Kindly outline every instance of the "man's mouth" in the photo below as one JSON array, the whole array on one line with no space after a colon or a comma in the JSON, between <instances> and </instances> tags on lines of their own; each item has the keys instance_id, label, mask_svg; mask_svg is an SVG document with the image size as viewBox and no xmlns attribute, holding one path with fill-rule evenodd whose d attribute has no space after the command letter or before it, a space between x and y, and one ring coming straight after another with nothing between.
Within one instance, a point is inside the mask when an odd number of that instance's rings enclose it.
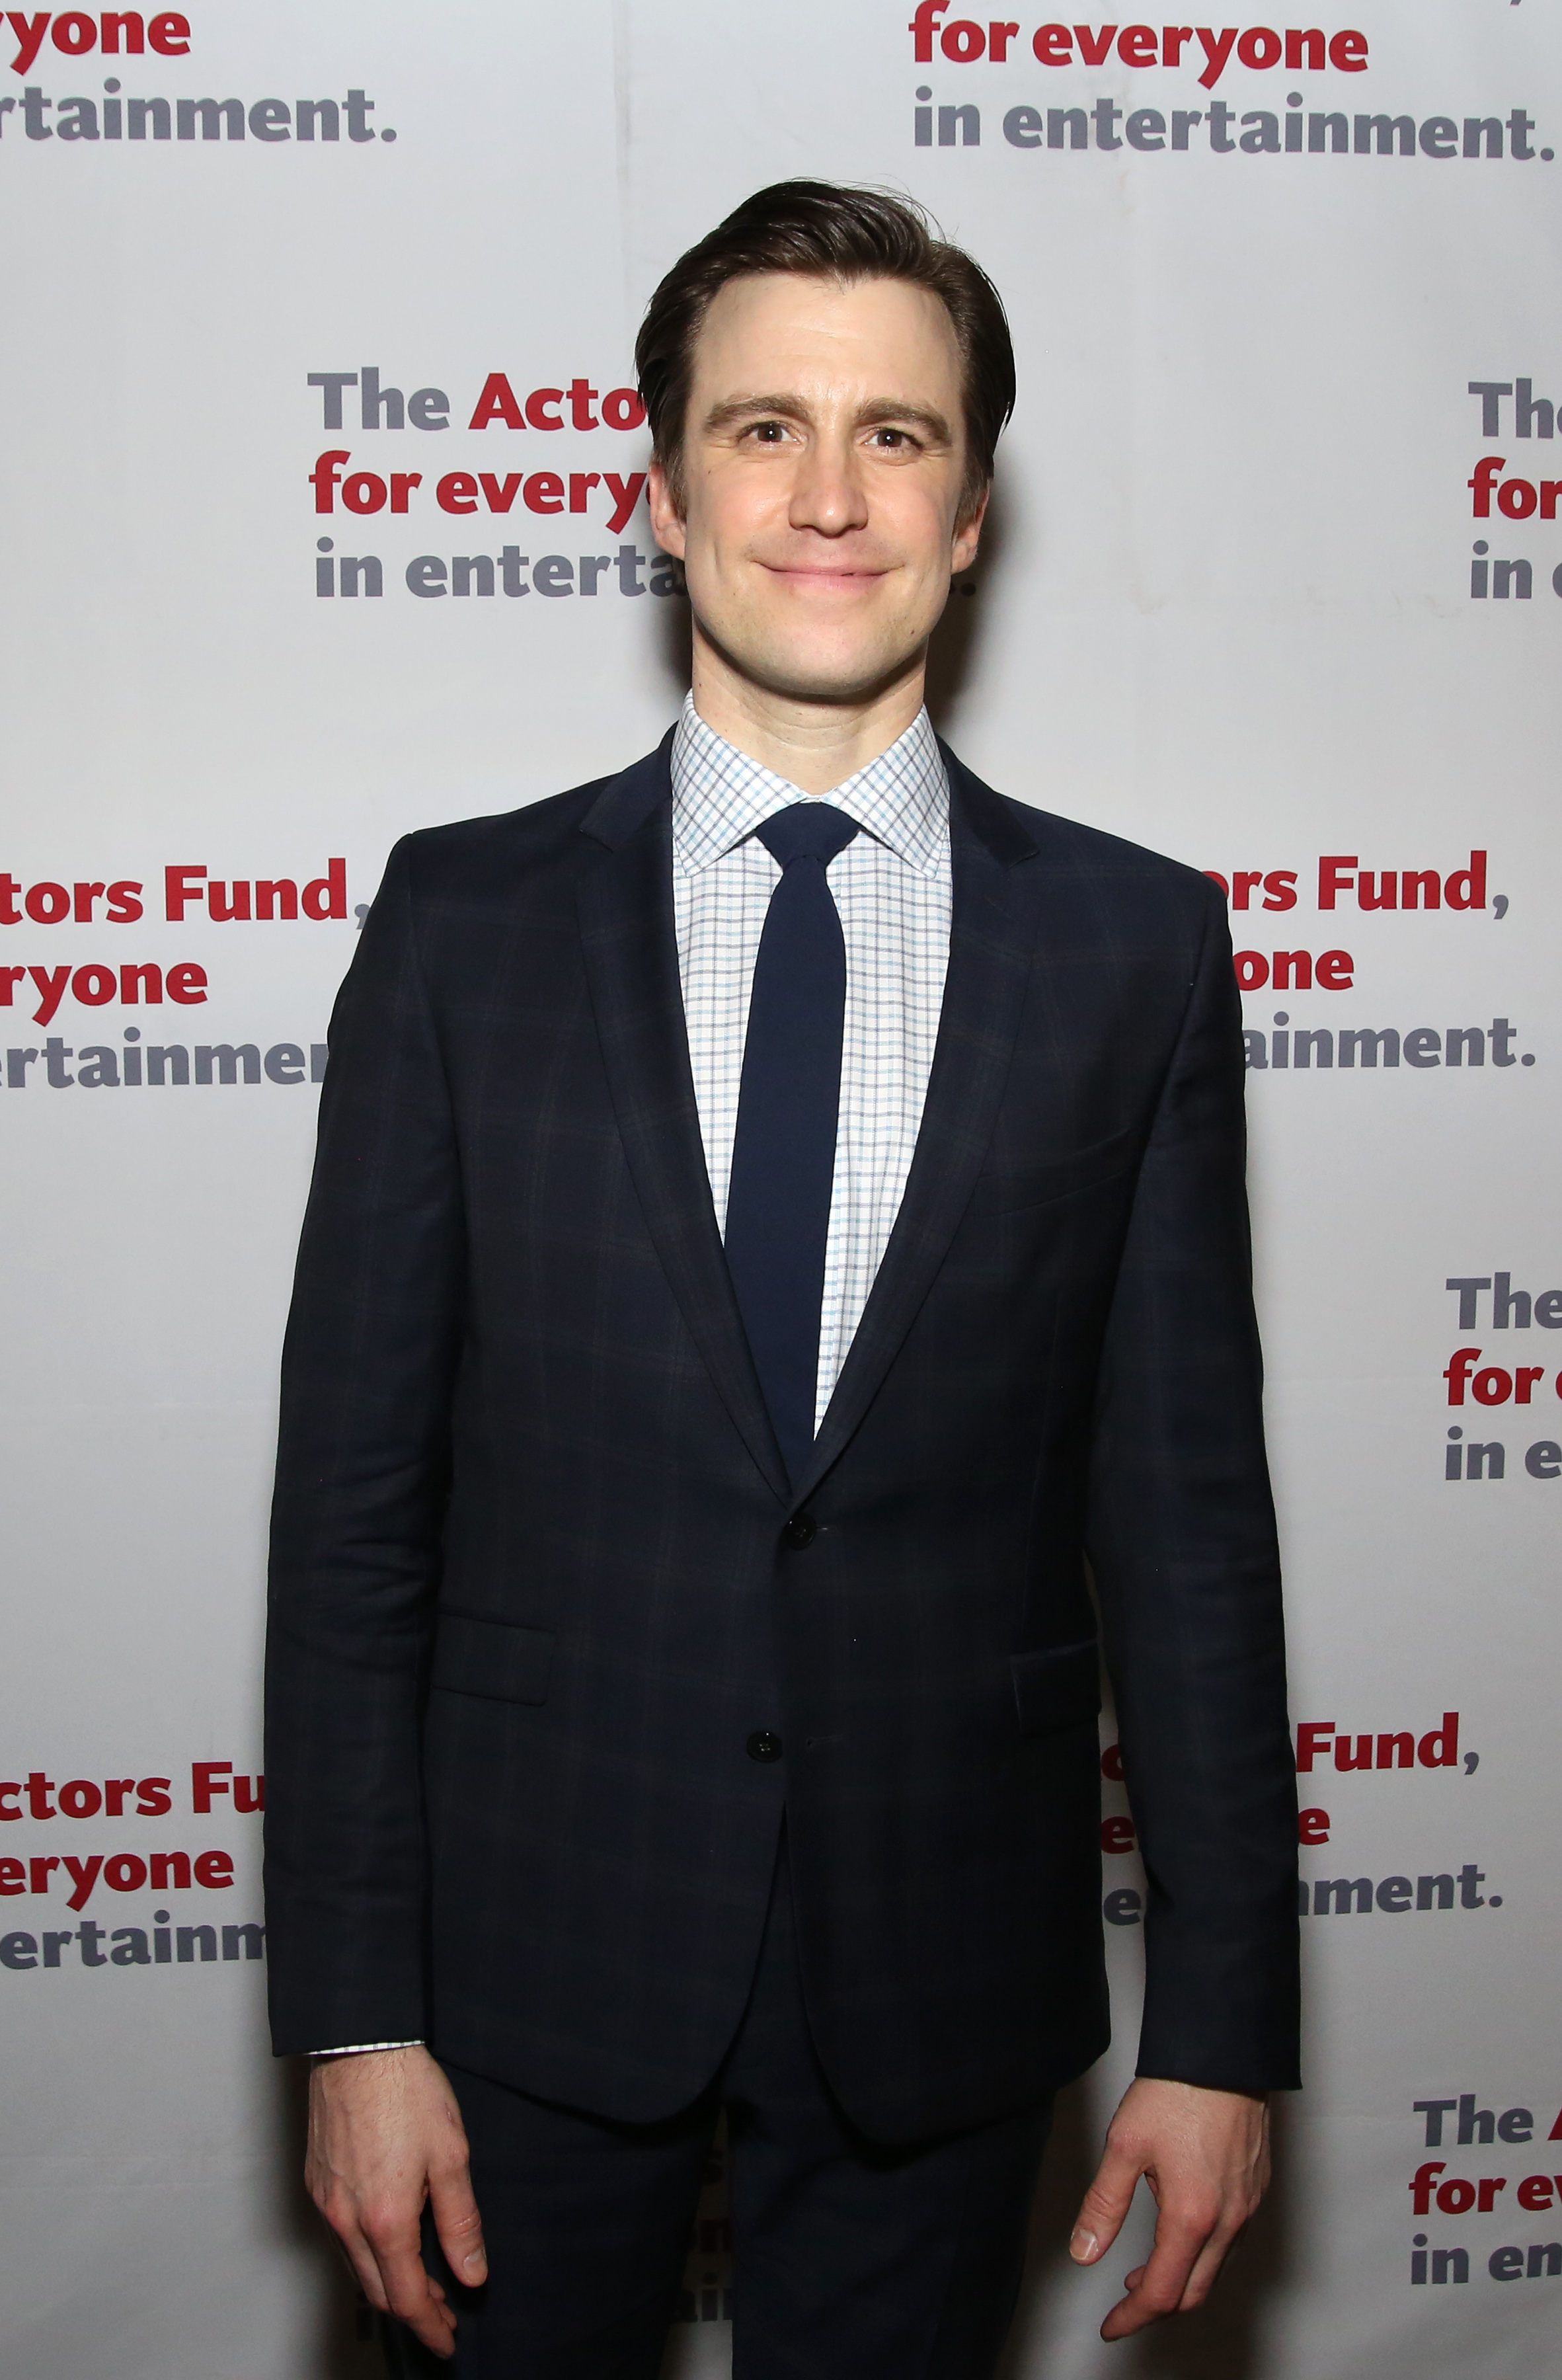
<instances>
[{"instance_id":1,"label":"man's mouth","mask_svg":"<svg viewBox=\"0 0 1562 2380\"><path fill-rule=\"evenodd\" d=\"M820 565L794 565L781 563L764 563L760 565L778 577L794 586L815 588L829 592L860 591L872 586L888 574L885 568Z\"/></svg>"}]
</instances>

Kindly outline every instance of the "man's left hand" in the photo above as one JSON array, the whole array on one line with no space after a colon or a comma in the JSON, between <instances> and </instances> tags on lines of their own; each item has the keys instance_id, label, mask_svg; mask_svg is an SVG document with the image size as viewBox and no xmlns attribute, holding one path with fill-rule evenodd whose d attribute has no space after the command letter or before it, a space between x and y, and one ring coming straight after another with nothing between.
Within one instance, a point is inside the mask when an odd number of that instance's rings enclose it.
<instances>
[{"instance_id":1,"label":"man's left hand","mask_svg":"<svg viewBox=\"0 0 1562 2380\"><path fill-rule=\"evenodd\" d=\"M1168 2314L1195 2309L1206 2299L1229 2251L1258 2206L1270 2177L1268 2110L1260 2098L1165 2080L1135 2079L1112 2120L1102 2162L1081 2206L1070 2252L1082 2265L1096 2265L1110 2247L1128 2214L1141 2174L1148 2180L1158 2207L1153 2252L1147 2263L1126 2275L1126 2295L1108 2313L1100 2334L1108 2341L1132 2335Z\"/></svg>"}]
</instances>

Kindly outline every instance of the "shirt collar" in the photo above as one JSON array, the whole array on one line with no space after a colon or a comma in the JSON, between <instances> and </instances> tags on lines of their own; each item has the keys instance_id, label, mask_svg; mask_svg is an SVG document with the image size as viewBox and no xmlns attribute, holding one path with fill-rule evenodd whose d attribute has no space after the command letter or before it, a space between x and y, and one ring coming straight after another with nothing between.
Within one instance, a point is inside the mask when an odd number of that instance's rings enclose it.
<instances>
[{"instance_id":1,"label":"shirt collar","mask_svg":"<svg viewBox=\"0 0 1562 2380\"><path fill-rule=\"evenodd\" d=\"M673 851L680 865L689 874L698 873L743 841L777 810L808 798L796 786L734 747L712 729L697 713L690 693L679 719L671 757ZM933 875L949 863L949 779L926 708L893 745L825 797L920 874Z\"/></svg>"}]
</instances>

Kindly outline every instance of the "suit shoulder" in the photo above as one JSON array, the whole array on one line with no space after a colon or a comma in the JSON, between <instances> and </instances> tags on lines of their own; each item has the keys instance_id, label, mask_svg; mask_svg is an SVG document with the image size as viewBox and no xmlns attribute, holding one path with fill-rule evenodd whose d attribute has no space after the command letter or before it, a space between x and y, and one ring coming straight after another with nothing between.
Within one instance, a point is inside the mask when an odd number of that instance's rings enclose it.
<instances>
[{"instance_id":1,"label":"suit shoulder","mask_svg":"<svg viewBox=\"0 0 1562 2380\"><path fill-rule=\"evenodd\" d=\"M1202 910L1221 900L1220 888L1210 877L1185 863L1107 832L1000 795L1006 811L1028 835L1042 856L1090 878L1153 887L1162 895L1175 895Z\"/></svg>"},{"instance_id":2,"label":"suit shoulder","mask_svg":"<svg viewBox=\"0 0 1562 2380\"><path fill-rule=\"evenodd\" d=\"M986 784L945 746L941 746L955 793L975 825L1007 861L1034 856L1041 858L1051 875L1064 875L1108 898L1115 891L1127 899L1148 897L1203 920L1214 906L1225 908L1220 887L1196 868L1108 832L1020 801Z\"/></svg>"},{"instance_id":3,"label":"suit shoulder","mask_svg":"<svg viewBox=\"0 0 1562 2380\"><path fill-rule=\"evenodd\" d=\"M602 816L622 814L636 825L666 792L666 755L672 741L672 731L656 751L622 771L510 811L415 831L399 840L387 859L385 887L399 884L416 906L434 914L485 909L540 896L545 902L555 897L562 879L571 880L589 850Z\"/></svg>"},{"instance_id":4,"label":"suit shoulder","mask_svg":"<svg viewBox=\"0 0 1562 2380\"><path fill-rule=\"evenodd\" d=\"M452 890L464 881L480 886L495 870L544 864L573 853L583 819L612 778L609 776L509 811L417 830L401 838L395 849L416 884Z\"/></svg>"}]
</instances>

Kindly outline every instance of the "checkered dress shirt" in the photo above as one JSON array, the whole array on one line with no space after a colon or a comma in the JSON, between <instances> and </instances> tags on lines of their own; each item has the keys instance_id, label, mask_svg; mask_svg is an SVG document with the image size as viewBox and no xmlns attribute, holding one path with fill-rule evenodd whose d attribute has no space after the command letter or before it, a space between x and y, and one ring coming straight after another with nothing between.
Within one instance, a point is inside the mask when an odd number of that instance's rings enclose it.
<instances>
[{"instance_id":1,"label":"checkered dress shirt","mask_svg":"<svg viewBox=\"0 0 1562 2380\"><path fill-rule=\"evenodd\" d=\"M893 746L825 797L863 830L829 865L828 880L841 916L848 969L837 1149L827 1249L816 1402L817 1430L850 1347L897 1217L920 1125L941 1009L949 953L952 897L948 778L926 710ZM725 741L700 718L689 696L677 726L672 756L673 896L677 944L698 1117L718 1223L724 1229L752 978L769 900L781 870L755 831L776 811L810 797Z\"/></svg>"},{"instance_id":2,"label":"checkered dress shirt","mask_svg":"<svg viewBox=\"0 0 1562 2380\"><path fill-rule=\"evenodd\" d=\"M900 1207L923 1112L947 973L952 903L948 778L926 710L894 745L827 796L863 830L831 862L827 874L842 919L848 967L837 1152L827 1249L816 1405L817 1430L854 1334ZM752 977L769 900L781 870L755 831L778 810L810 796L729 745L699 717L689 696L677 727L672 758L673 887L677 947L700 1128L718 1221L724 1228ZM321 2057L421 2045L407 2042L345 2046Z\"/></svg>"}]
</instances>

